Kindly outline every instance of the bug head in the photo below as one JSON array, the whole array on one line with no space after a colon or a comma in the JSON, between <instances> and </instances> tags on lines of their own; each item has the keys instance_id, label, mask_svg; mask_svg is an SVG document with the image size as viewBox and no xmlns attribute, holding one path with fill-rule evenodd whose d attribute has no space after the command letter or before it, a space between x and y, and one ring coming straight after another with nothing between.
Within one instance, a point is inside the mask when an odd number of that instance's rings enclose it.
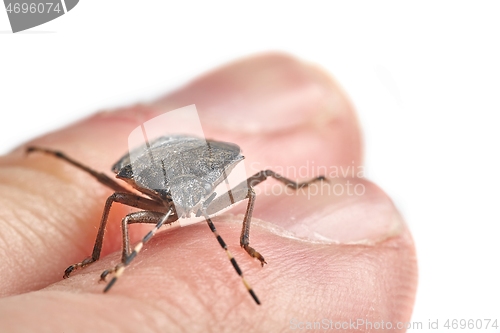
<instances>
[{"instance_id":1,"label":"bug head","mask_svg":"<svg viewBox=\"0 0 500 333\"><path fill-rule=\"evenodd\" d=\"M195 213L200 209L207 198L210 197L214 190L211 184L193 175L182 175L172 180L169 187L171 198L175 206L177 214L180 218L185 217L189 218L191 214Z\"/></svg>"}]
</instances>

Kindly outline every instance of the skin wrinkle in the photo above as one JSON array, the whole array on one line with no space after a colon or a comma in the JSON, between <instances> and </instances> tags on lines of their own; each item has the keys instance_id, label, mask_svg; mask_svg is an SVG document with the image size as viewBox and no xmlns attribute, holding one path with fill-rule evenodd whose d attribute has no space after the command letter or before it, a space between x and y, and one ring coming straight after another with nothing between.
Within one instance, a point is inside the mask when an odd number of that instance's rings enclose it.
<instances>
[{"instance_id":1,"label":"skin wrinkle","mask_svg":"<svg viewBox=\"0 0 500 333\"><path fill-rule=\"evenodd\" d=\"M169 299L169 300L172 304L167 306L170 308L175 309L176 313L173 313L171 310L167 311L170 318L175 321L179 318L179 311L183 316L185 318L189 318L191 313L187 312L193 309L187 309L184 304L178 302L174 299ZM181 280L176 283L180 283L182 282L184 286L187 286L188 290L191 291L190 295L198 298L200 297L196 294L198 293L193 292L190 284ZM159 308L163 308L162 304L163 300L159 301L155 301L151 300L149 302ZM199 304L203 304L200 300ZM180 288L176 288L177 291Z\"/></svg>"},{"instance_id":2,"label":"skin wrinkle","mask_svg":"<svg viewBox=\"0 0 500 333\"><path fill-rule=\"evenodd\" d=\"M65 205L67 196L78 199L85 199L90 202L88 206L92 206L92 197L85 195L81 196L81 187L73 183L71 178L58 176L52 172L31 166L21 168L12 173L11 177L2 180L2 186L9 186L10 189L18 190L24 197L26 194L26 188L30 188L31 194L36 196L26 201L30 202L38 202L33 198L37 198L43 202L39 207L44 207L50 204L50 208L45 209L44 216L48 216L51 209L56 208L66 214L70 215L74 219L79 216L72 208ZM31 186L35 180L46 178L45 182L56 188L63 188L59 196L53 196L49 198L46 197L47 190L40 186ZM9 168L4 168L3 174L9 174ZM16 175L21 177L15 178ZM63 175L68 173L64 172ZM86 202L82 200L80 202Z\"/></svg>"},{"instance_id":3,"label":"skin wrinkle","mask_svg":"<svg viewBox=\"0 0 500 333\"><path fill-rule=\"evenodd\" d=\"M91 217L82 219L85 224L88 221L100 221L104 200L97 197L83 186L74 183L74 178L70 177L55 177L48 170L32 169L35 173L43 173L47 172L51 179L51 183L58 189L62 187L65 190L59 191L67 195L58 195L51 197L52 201L54 198L59 199L53 209L57 209L65 213L57 215L62 219L50 221L53 228L58 230L65 242L71 241L71 245L73 249L77 248L81 256L89 256L89 248L88 239L83 237L75 237L75 228L81 228L81 224L83 213L90 210L90 207L100 207ZM97 183L94 179L69 165L68 171L76 173L74 175L95 183L97 190L109 192L105 187ZM103 247L103 254L106 254L108 248L116 249L121 248L121 236L114 239L105 239ZM108 226L114 226L119 225L119 221L113 221L118 211L123 211L124 207L118 204L114 204L110 214ZM49 165L56 163L60 165L65 165L61 161L53 160L52 162L50 157L44 157ZM94 241L98 225L86 236ZM70 197L72 201L77 201L77 205L66 205L66 197ZM132 230L130 233L131 240L133 240L135 234ZM51 214L41 214L45 217ZM34 178L43 177L36 175ZM75 223L67 223L71 221L75 221ZM77 258L73 260L79 260L82 258ZM62 174L67 174L67 171Z\"/></svg>"},{"instance_id":4,"label":"skin wrinkle","mask_svg":"<svg viewBox=\"0 0 500 333\"><path fill-rule=\"evenodd\" d=\"M158 108L153 105L140 103L137 103L129 107L106 110L100 111L91 116L90 120L97 122L108 122L114 126L115 126L117 122L126 124L133 128L137 124L141 124L149 120L157 115L162 113L159 108Z\"/></svg>"},{"instance_id":5,"label":"skin wrinkle","mask_svg":"<svg viewBox=\"0 0 500 333\"><path fill-rule=\"evenodd\" d=\"M7 249L9 248L8 246L9 242L8 241L8 237L6 237L6 234L3 230L0 234L0 251L6 253ZM8 225L6 219L5 221L3 217L0 221L0 225ZM3 255L2 257L4 257Z\"/></svg>"},{"instance_id":6,"label":"skin wrinkle","mask_svg":"<svg viewBox=\"0 0 500 333\"><path fill-rule=\"evenodd\" d=\"M25 201L21 202L21 206L25 206L25 208L18 207L20 202L6 197L1 199L11 201L13 205L10 207L16 207L16 209L9 210L18 221L24 221L20 230L11 223L5 222L6 225L10 225L16 232L20 236L24 238L27 244L31 243L33 240L24 235L28 232L31 232L35 238L40 240L48 250L55 245L55 242L47 242L43 240L47 235L47 231L52 229L64 239L69 239L72 233L61 221L52 218L52 215L48 213L53 209L58 209L62 206L53 205L51 201L41 194L34 194L27 198L25 192L22 188L22 184L17 186L10 184L8 186L0 185L0 188L7 188L8 193L17 192L21 194L17 197L25 197ZM41 213L37 212L32 206L26 206L23 202L40 202L37 207L46 207L45 211ZM75 220L78 216L73 210L67 209L63 215L69 215L70 219L67 220ZM49 227L38 228L39 223L34 223L34 221L41 220L37 217L40 215L44 217L41 219L48 223ZM29 216L18 214L21 211L32 214Z\"/></svg>"},{"instance_id":7,"label":"skin wrinkle","mask_svg":"<svg viewBox=\"0 0 500 333\"><path fill-rule=\"evenodd\" d=\"M6 249L2 249L3 254L2 257L6 262L4 262L2 266L7 266L5 267L6 268L2 267L5 271L6 270L8 269L9 273L12 272L12 268L11 270L10 267L19 266L21 267L21 261L19 257L17 256L12 256L12 252L8 251L9 247L4 248ZM0 296L3 296L3 292L0 292Z\"/></svg>"},{"instance_id":8,"label":"skin wrinkle","mask_svg":"<svg viewBox=\"0 0 500 333\"><path fill-rule=\"evenodd\" d=\"M18 226L17 223L10 223L6 220L3 227L8 227L13 231L14 235L23 240L24 244L30 244L36 239L40 239L40 234L37 234L33 229L28 227L29 226L28 222ZM11 210L10 212L12 216L13 221L16 217L18 221L22 221L26 218L18 214L17 210ZM8 198L3 198L3 200L10 201L14 202L14 206L16 203L12 199ZM6 243L6 248L12 248L11 244ZM28 233L30 233L35 237L29 238L29 237ZM12 233L10 238L13 236ZM4 233L6 231L1 231Z\"/></svg>"},{"instance_id":9,"label":"skin wrinkle","mask_svg":"<svg viewBox=\"0 0 500 333\"><path fill-rule=\"evenodd\" d=\"M195 299L198 303L199 304L204 304L205 300L200 296L201 294L196 292L196 289L191 286L193 285L189 284L186 284L188 289L189 289L190 293ZM177 307L178 309L182 309L182 313L184 314L186 318L189 318L190 317L190 313L185 310L185 305L180 303L177 303ZM210 311L211 308L209 307L205 307L206 311Z\"/></svg>"},{"instance_id":10,"label":"skin wrinkle","mask_svg":"<svg viewBox=\"0 0 500 333\"><path fill-rule=\"evenodd\" d=\"M221 256L217 255L215 259L217 259L218 263L217 266L221 265L225 268L229 268L225 265L227 265L227 260L225 256ZM205 299L201 298L201 304L208 304L205 306L209 309L206 310L213 314L212 315L211 318L215 316L216 319L217 313L212 313L211 311L216 309L213 309L208 305L209 299ZM220 287L224 287L227 289L228 287L226 282L222 281L219 282L219 280L215 278L215 280L219 283L213 287L213 289L217 289ZM240 283L237 279L233 281L232 280L232 284L236 283L237 288L242 287L238 284ZM230 267L230 271L226 274L232 274L227 276L225 277L232 277L234 273ZM209 238L208 239L210 244L215 244L215 242L211 242L212 235L210 235L211 237ZM205 276L210 279L214 279L214 278L207 275ZM199 288L196 295L200 294L200 292ZM209 293L217 292L216 291L216 290L213 291ZM215 264L210 264L211 267ZM215 252L211 250L210 250L210 252ZM202 229L205 230L205 228ZM218 248L213 248L216 249Z\"/></svg>"},{"instance_id":11,"label":"skin wrinkle","mask_svg":"<svg viewBox=\"0 0 500 333\"><path fill-rule=\"evenodd\" d=\"M374 240L362 240L354 242L344 242L321 240L313 239L305 237L301 237L286 229L279 226L279 225L254 217L252 219L252 226L257 225L261 227L278 236L295 240L308 243L321 244L332 244L355 245L361 245L374 246L387 240L388 239L398 236L402 229L399 226L399 222L398 225L397 232L393 231L389 232L385 237ZM222 215L218 216L218 218L222 219L221 222L238 224L237 220L243 220L244 214L231 215L230 213L225 213ZM346 203L345 206L349 206L353 203Z\"/></svg>"},{"instance_id":12,"label":"skin wrinkle","mask_svg":"<svg viewBox=\"0 0 500 333\"><path fill-rule=\"evenodd\" d=\"M168 312L163 311L153 303L145 300L136 298L129 296L121 295L123 296L116 297L113 301L117 304L132 304L124 308L133 312L128 317L130 321L140 323L141 332L161 332L161 328L162 326L159 319L169 318L169 324L175 323L175 318L171 317ZM119 333L123 328L120 327L119 320L109 322L109 326L115 326ZM145 318L145 320L138 320L137 316L132 315L135 313ZM146 308L146 311L137 311L134 309L143 309ZM136 330L130 330L130 332L134 332ZM157 320L150 320L153 318Z\"/></svg>"},{"instance_id":13,"label":"skin wrinkle","mask_svg":"<svg viewBox=\"0 0 500 333\"><path fill-rule=\"evenodd\" d=\"M207 301L200 298L199 294L200 293L193 289L193 287L198 286L198 284L194 284L190 283L192 284L187 284L188 288L193 291L191 295L190 296L194 297L201 300L200 304L202 304ZM174 301L173 308L177 311L181 310L185 314L186 318L189 318L190 314L184 311L185 305L180 303L175 303L175 300L171 300ZM213 308L209 306L205 306L203 311L210 312ZM170 235L164 235L164 237L168 236ZM180 288L176 288L177 291ZM182 279L179 280L182 281ZM221 258L224 259L226 258Z\"/></svg>"},{"instance_id":14,"label":"skin wrinkle","mask_svg":"<svg viewBox=\"0 0 500 333\"><path fill-rule=\"evenodd\" d=\"M168 318L170 322L175 322L175 319L171 316L169 316L168 310L166 317L163 310L159 305L154 302L151 302L145 299L141 299L143 300L139 300L139 307L142 309L147 308L147 311L136 311L138 315L141 315L145 317L145 320L137 320L145 323L156 323L155 326L159 328L158 332L163 328L167 328L164 326L166 322L165 317ZM153 326L152 326L150 330L155 331Z\"/></svg>"},{"instance_id":15,"label":"skin wrinkle","mask_svg":"<svg viewBox=\"0 0 500 333\"><path fill-rule=\"evenodd\" d=\"M59 205L55 204L40 193L36 193L27 195L23 188L24 184L10 182L8 185L1 185L0 190L5 193L9 193L10 196L3 196L2 200L12 202L5 207L11 207L8 211L11 215L8 221L4 219L2 234L5 234L7 227L11 229L13 233L10 237L12 245L5 245L9 248L14 247L14 252L17 253L19 248L18 241L12 241L13 237L17 237L21 239L20 243L25 244L26 251L23 255L24 260L19 260L20 254L12 255L12 250L6 258L12 258L16 261L9 267L22 267L26 268L39 266L37 259L39 252L48 254L43 260L45 264L52 262L56 263L59 259L49 255L51 252L56 251L59 244L58 239L66 240L72 238L71 229L66 227L65 222L55 218L50 212L54 209L59 209ZM51 272L40 277L37 282L29 283L22 283L24 290L34 290L43 286L41 283L46 283L60 276L54 272ZM67 208L65 214L72 218L69 220L76 220L76 215ZM2 290L2 294L12 294L11 288L6 288ZM10 279L15 278L16 272L11 270ZM82 248L83 244L75 242L74 246ZM24 203L33 203L37 203L37 206L27 205ZM21 285L19 280L15 280L14 285ZM37 211L39 207L43 207L43 212ZM37 223L42 219L46 224ZM13 198L23 198L22 202ZM19 221L15 223L11 223L11 221Z\"/></svg>"},{"instance_id":16,"label":"skin wrinkle","mask_svg":"<svg viewBox=\"0 0 500 333\"><path fill-rule=\"evenodd\" d=\"M37 229L32 229L24 225L17 226L17 224L13 223L15 224L10 224L10 228L14 231L17 236L23 240L25 244L43 243L42 239L43 235L35 230ZM14 210L12 213L14 217L19 217L19 221L23 221L23 217L19 216L19 214ZM28 250L31 252L31 256L28 256L29 258L33 256L34 252L34 247ZM40 242L35 242L38 240Z\"/></svg>"},{"instance_id":17,"label":"skin wrinkle","mask_svg":"<svg viewBox=\"0 0 500 333\"><path fill-rule=\"evenodd\" d=\"M153 306L151 306L143 300L139 300L129 296L115 296L114 303L121 304L125 304L124 306L120 306L126 309L129 308L141 309L146 306L149 309L146 311L141 311L143 317L150 317L143 321L135 321L142 323L140 326L141 332L159 332L156 328L160 328L156 325L152 326L155 321L149 320L151 316L155 318L165 316L165 314ZM111 318L110 319L107 324L111 327L115 327L117 332L121 332L123 329L120 325L120 319L119 317L115 319ZM131 332L135 332L135 330L128 330Z\"/></svg>"}]
</instances>

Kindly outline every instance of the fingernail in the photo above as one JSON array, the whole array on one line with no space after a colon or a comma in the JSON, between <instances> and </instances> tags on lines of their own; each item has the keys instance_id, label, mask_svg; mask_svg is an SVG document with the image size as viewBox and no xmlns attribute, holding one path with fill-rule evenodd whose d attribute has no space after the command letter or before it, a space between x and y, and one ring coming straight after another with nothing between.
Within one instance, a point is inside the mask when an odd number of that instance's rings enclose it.
<instances>
[{"instance_id":1,"label":"fingernail","mask_svg":"<svg viewBox=\"0 0 500 333\"><path fill-rule=\"evenodd\" d=\"M190 104L196 104L202 123L224 130L242 133L249 133L275 131L293 127L319 119L324 120L340 110L348 108L348 103L340 92L336 91L331 80L318 69L289 56L278 54L272 54L245 59L231 64L214 71L198 79L182 89L159 100L154 105L164 110L170 110Z\"/></svg>"},{"instance_id":2,"label":"fingernail","mask_svg":"<svg viewBox=\"0 0 500 333\"><path fill-rule=\"evenodd\" d=\"M283 187L279 184L263 188L259 191L255 188L257 195L254 217L261 220L261 225L266 226L281 236L296 238L313 242L353 244L375 244L400 234L404 225L400 215L387 195L375 185L363 179L355 178L340 178L320 183L315 183L306 188L295 191L289 190L278 192L278 186ZM266 191L268 195L274 191L270 196L263 195Z\"/></svg>"}]
</instances>

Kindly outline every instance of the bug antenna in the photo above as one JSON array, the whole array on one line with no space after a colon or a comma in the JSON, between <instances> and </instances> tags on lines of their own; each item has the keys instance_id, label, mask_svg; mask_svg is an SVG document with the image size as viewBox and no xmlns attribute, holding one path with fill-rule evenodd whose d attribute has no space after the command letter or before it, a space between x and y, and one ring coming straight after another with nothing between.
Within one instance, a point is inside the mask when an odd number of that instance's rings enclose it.
<instances>
[{"instance_id":1,"label":"bug antenna","mask_svg":"<svg viewBox=\"0 0 500 333\"><path fill-rule=\"evenodd\" d=\"M237 263L235 259L227 247L227 246L222 238L218 233L213 223L209 217L205 214L204 214L208 225L219 243L224 250L225 250L228 257L238 275L240 276L245 287L255 302L259 305L261 304L257 296L248 282L245 278L242 271Z\"/></svg>"},{"instance_id":2,"label":"bug antenna","mask_svg":"<svg viewBox=\"0 0 500 333\"><path fill-rule=\"evenodd\" d=\"M226 185L226 187L228 191L227 193L228 193L231 204L234 204L235 202L232 191L231 187L228 180L228 176L226 172L226 169L223 170L224 181Z\"/></svg>"},{"instance_id":3,"label":"bug antenna","mask_svg":"<svg viewBox=\"0 0 500 333\"><path fill-rule=\"evenodd\" d=\"M142 249L145 243L147 243L156 233L172 214L172 207L165 215L156 225L151 231L146 234L143 238L135 247L130 254L126 257L125 261L116 266L112 271L108 270L104 271L101 276L101 280L104 280L107 275L112 272L116 273L106 286L103 292L109 291L123 273L125 269L132 261Z\"/></svg>"}]
</instances>

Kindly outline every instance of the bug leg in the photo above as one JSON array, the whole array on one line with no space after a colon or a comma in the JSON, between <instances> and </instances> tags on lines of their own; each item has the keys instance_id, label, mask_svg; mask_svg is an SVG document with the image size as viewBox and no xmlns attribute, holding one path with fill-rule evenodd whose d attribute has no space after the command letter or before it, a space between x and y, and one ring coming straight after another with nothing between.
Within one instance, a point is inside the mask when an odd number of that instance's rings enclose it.
<instances>
[{"instance_id":1,"label":"bug leg","mask_svg":"<svg viewBox=\"0 0 500 333\"><path fill-rule=\"evenodd\" d=\"M254 175L247 179L248 186L253 187L259 184L264 181L269 177L271 177L294 189L300 189L308 186L315 182L320 181L326 180L326 177L322 175L314 178L308 181L302 182L299 183L290 179L284 177L271 170L262 170Z\"/></svg>"},{"instance_id":2,"label":"bug leg","mask_svg":"<svg viewBox=\"0 0 500 333\"><path fill-rule=\"evenodd\" d=\"M264 170L247 179L248 191L248 204L243 223L240 239L240 244L246 251L249 255L259 260L263 267L266 262L263 256L249 245L249 238L251 218L255 201L255 194L253 187L264 181L269 177L271 177L294 189L298 189L306 187L315 182L325 180L325 176L319 176L308 181L299 183L284 177L271 170Z\"/></svg>"},{"instance_id":3,"label":"bug leg","mask_svg":"<svg viewBox=\"0 0 500 333\"><path fill-rule=\"evenodd\" d=\"M119 184L111 178L105 174L94 170L69 157L62 152L45 148L37 147L28 147L26 150L27 153L35 152L40 152L51 155L64 161L72 165L89 174L102 184L118 192L132 193L129 190Z\"/></svg>"},{"instance_id":4,"label":"bug leg","mask_svg":"<svg viewBox=\"0 0 500 333\"><path fill-rule=\"evenodd\" d=\"M130 254L131 250L129 246L128 225L131 224L135 224L139 223L144 224L156 224L164 217L165 213L158 212L152 211L138 211L140 212L129 213L122 221L122 232L123 240L122 257L121 259L123 263ZM177 216L175 214L171 214L165 224L170 224L178 220Z\"/></svg>"},{"instance_id":5,"label":"bug leg","mask_svg":"<svg viewBox=\"0 0 500 333\"><path fill-rule=\"evenodd\" d=\"M101 275L101 280L104 280L106 276L110 273L114 273L114 275L105 288L104 291L105 292L109 291L116 282L118 278L122 275L125 269L143 248L144 244L148 242L156 233L160 227L167 223L171 223L177 219L171 221L171 217L176 216L172 214L172 208L165 214L159 214L155 212L142 212L145 213L151 213L150 216L146 217L142 215L146 222L141 222L137 221L134 223L151 223L154 218L160 217L159 222L157 218L156 220L157 224L149 233L144 236L142 240L138 243L130 253L122 258L122 262L110 270L105 270ZM126 249L128 253L128 245Z\"/></svg>"},{"instance_id":6,"label":"bug leg","mask_svg":"<svg viewBox=\"0 0 500 333\"><path fill-rule=\"evenodd\" d=\"M255 193L252 188L264 181L269 177L275 178L277 180L294 189L300 189L306 187L315 182L326 180L325 176L319 176L308 181L299 183L284 177L271 170L263 170L250 177L232 189L228 191L229 200L232 204L247 199L249 200L243 223L240 239L240 244L250 256L257 258L263 266L266 262L262 255L249 245L249 239L251 219L255 200ZM206 209L207 214L210 215L214 214L227 207L227 196L222 196L213 200Z\"/></svg>"},{"instance_id":7,"label":"bug leg","mask_svg":"<svg viewBox=\"0 0 500 333\"><path fill-rule=\"evenodd\" d=\"M249 237L250 229L251 217L253 210L255 199L255 193L252 187L249 187L248 190L248 196L247 194L248 202L247 209L244 217L242 229L240 237L240 246L244 248L247 253L252 257L258 259L263 267L266 262L263 256L249 245Z\"/></svg>"},{"instance_id":8,"label":"bug leg","mask_svg":"<svg viewBox=\"0 0 500 333\"><path fill-rule=\"evenodd\" d=\"M218 233L211 219L206 215L205 216L208 225L219 243L224 250L225 250L228 257L238 275L241 277L243 283L253 299L259 305L261 304L257 296L249 284L244 277L243 273L240 268L235 259L232 255L227 246L222 238Z\"/></svg>"},{"instance_id":9,"label":"bug leg","mask_svg":"<svg viewBox=\"0 0 500 333\"><path fill-rule=\"evenodd\" d=\"M131 252L129 244L128 227L129 224L144 223L157 224L162 218L166 214L152 211L140 211L126 215L122 220L122 252L121 263L123 264L127 259ZM115 268L106 270L101 274L100 280L104 281L107 275L114 272L118 269L118 265ZM172 214L165 223L170 224L178 220L176 216Z\"/></svg>"},{"instance_id":10,"label":"bug leg","mask_svg":"<svg viewBox=\"0 0 500 333\"><path fill-rule=\"evenodd\" d=\"M98 260L102 249L102 246L105 229L112 204L115 202L142 209L158 211L164 211L165 207L150 199L131 193L124 193L116 192L107 198L105 205L93 250L92 255L81 262L72 265L67 268L64 273L63 278L68 278L75 269L82 268Z\"/></svg>"}]
</instances>

